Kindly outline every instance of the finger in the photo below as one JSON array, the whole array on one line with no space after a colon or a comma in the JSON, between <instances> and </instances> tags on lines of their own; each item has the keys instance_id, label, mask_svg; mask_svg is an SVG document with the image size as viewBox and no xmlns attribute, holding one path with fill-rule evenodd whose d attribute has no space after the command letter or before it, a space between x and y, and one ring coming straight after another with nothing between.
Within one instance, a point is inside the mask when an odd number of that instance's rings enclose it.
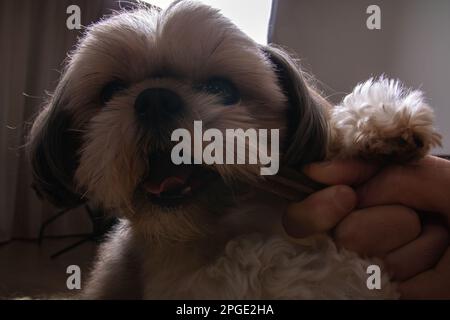
<instances>
[{"instance_id":1,"label":"finger","mask_svg":"<svg viewBox=\"0 0 450 320\"><path fill-rule=\"evenodd\" d=\"M420 274L404 282L400 283L399 288L402 299L450 299L450 248L447 248L445 253L435 268Z\"/></svg>"},{"instance_id":2,"label":"finger","mask_svg":"<svg viewBox=\"0 0 450 320\"><path fill-rule=\"evenodd\" d=\"M375 164L357 160L352 160L337 160L310 164L304 167L304 173L312 179L318 182L329 185L339 185L339 184L355 186L360 184L366 181L378 171L379 167Z\"/></svg>"},{"instance_id":3,"label":"finger","mask_svg":"<svg viewBox=\"0 0 450 320\"><path fill-rule=\"evenodd\" d=\"M283 218L283 222L286 232L291 236L299 238L308 236L317 233L325 232L331 229L356 206L357 200L354 190L347 186L333 186L312 194L301 202L292 204L288 208L286 213Z\"/></svg>"},{"instance_id":4,"label":"finger","mask_svg":"<svg viewBox=\"0 0 450 320\"><path fill-rule=\"evenodd\" d=\"M366 256L375 256L382 257L392 250L408 243L417 237L420 233L421 228L420 221L417 214L411 209L401 206L379 206L353 211L339 223L334 231L334 237L337 245Z\"/></svg>"},{"instance_id":5,"label":"finger","mask_svg":"<svg viewBox=\"0 0 450 320\"><path fill-rule=\"evenodd\" d=\"M412 277L420 273L430 269L436 265L449 243L449 237L447 229L442 226L434 224L428 224L424 226L422 234L415 240L389 253L384 260L387 268L392 274L394 280L403 281Z\"/></svg>"},{"instance_id":6,"label":"finger","mask_svg":"<svg viewBox=\"0 0 450 320\"><path fill-rule=\"evenodd\" d=\"M448 190L450 190L450 162L445 160L434 157L427 157L414 164L390 166L386 168L365 184L358 188L357 191L359 202L359 207L366 207L387 204L401 204L417 210L421 210L429 212L439 212L445 215L450 226L450 202L448 196Z\"/></svg>"}]
</instances>

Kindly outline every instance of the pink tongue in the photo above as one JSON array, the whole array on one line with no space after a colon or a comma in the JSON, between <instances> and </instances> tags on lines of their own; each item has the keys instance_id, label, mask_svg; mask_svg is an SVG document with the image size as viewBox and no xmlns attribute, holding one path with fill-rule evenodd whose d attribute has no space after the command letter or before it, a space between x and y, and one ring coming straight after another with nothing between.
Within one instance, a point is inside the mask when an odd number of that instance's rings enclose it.
<instances>
[{"instance_id":1,"label":"pink tongue","mask_svg":"<svg viewBox=\"0 0 450 320\"><path fill-rule=\"evenodd\" d=\"M158 196L162 193L180 189L184 186L187 186L187 182L191 175L194 167L190 165L174 165L169 157L162 156L151 160L150 175L150 179L146 181L144 186L146 191L150 193Z\"/></svg>"},{"instance_id":2,"label":"pink tongue","mask_svg":"<svg viewBox=\"0 0 450 320\"><path fill-rule=\"evenodd\" d=\"M179 177L171 176L169 177L164 179L160 184L156 183L147 183L145 188L147 192L148 192L155 195L160 195L161 193L170 191L175 190L180 188L186 184L186 180L183 179Z\"/></svg>"}]
</instances>

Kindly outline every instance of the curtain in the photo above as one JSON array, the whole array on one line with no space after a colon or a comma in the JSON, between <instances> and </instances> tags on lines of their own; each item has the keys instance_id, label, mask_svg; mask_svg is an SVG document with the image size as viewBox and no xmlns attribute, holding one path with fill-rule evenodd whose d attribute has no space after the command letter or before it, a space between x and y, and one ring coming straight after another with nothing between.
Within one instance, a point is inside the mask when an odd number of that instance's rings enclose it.
<instances>
[{"instance_id":1,"label":"curtain","mask_svg":"<svg viewBox=\"0 0 450 320\"><path fill-rule=\"evenodd\" d=\"M51 92L56 86L63 60L69 50L73 48L82 30L69 30L66 26L66 19L70 16L66 12L68 5L78 5L81 11L81 23L85 26L97 20L112 9L119 9L121 3L113 0L1 0L0 5L0 41L1 45L0 56L0 243L16 238L36 238L43 221L56 213L57 209L39 199L31 188L31 171L24 148L25 138L31 122L44 100L46 90ZM48 233L54 235L65 235L75 233L90 232L90 225L87 215L81 208L64 215L49 227Z\"/></svg>"}]
</instances>

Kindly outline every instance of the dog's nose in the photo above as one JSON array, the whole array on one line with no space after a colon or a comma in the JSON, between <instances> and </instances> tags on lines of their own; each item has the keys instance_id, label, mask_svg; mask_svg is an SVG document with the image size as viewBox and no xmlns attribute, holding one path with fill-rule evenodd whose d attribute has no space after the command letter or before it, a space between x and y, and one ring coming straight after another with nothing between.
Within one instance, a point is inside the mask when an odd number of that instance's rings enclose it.
<instances>
[{"instance_id":1,"label":"dog's nose","mask_svg":"<svg viewBox=\"0 0 450 320\"><path fill-rule=\"evenodd\" d=\"M141 92L136 99L134 107L137 115L140 120L147 124L159 124L163 121L172 118L183 109L183 102L179 95L169 89L163 88L148 88Z\"/></svg>"}]
</instances>

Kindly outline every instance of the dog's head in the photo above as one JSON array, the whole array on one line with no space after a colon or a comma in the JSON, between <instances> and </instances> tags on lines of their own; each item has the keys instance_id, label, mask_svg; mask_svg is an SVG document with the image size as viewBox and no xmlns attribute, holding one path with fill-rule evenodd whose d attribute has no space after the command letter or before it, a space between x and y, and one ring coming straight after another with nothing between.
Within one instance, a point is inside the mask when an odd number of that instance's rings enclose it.
<instances>
[{"instance_id":1,"label":"dog's head","mask_svg":"<svg viewBox=\"0 0 450 320\"><path fill-rule=\"evenodd\" d=\"M60 81L49 102L36 119L30 134L30 151L36 186L55 204L68 207L87 200L96 202L105 208L119 211L133 221L151 220L156 234L169 232L165 223L179 226L178 233L190 233L182 230L194 229L195 217L229 202L232 197L234 182L258 179L260 165L230 164L196 165L174 165L170 156L174 143L170 138L175 129L184 128L194 136L194 121L201 120L203 129L214 128L225 134L225 129L279 129L281 165L299 165L322 157L326 141L326 131L320 99L305 81L302 72L291 57L279 48L258 45L216 10L194 2L180 1L161 12L143 8L116 14L89 27L68 61ZM246 148L250 149L254 147L246 140Z\"/></svg>"}]
</instances>

